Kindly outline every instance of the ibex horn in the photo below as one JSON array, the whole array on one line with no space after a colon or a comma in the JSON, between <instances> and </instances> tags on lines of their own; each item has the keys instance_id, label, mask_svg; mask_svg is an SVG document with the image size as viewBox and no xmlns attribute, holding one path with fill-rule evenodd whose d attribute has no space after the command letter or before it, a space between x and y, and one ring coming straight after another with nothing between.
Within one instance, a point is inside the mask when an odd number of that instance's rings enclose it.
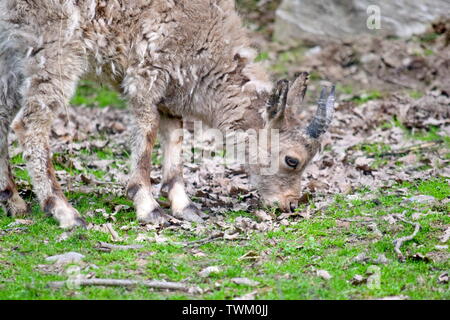
<instances>
[{"instance_id":1,"label":"ibex horn","mask_svg":"<svg viewBox=\"0 0 450 320\"><path fill-rule=\"evenodd\" d=\"M316 113L314 117L306 129L306 133L312 138L316 139L326 132L332 120L334 108L335 98L335 86L333 85L330 93L328 97L326 97L327 93L327 88L322 88L322 89L318 103L318 107Z\"/></svg>"},{"instance_id":2,"label":"ibex horn","mask_svg":"<svg viewBox=\"0 0 450 320\"><path fill-rule=\"evenodd\" d=\"M270 119L272 120L277 118L284 114L285 106L286 108L287 97L289 89L289 81L284 79L278 81L271 96L270 97L267 106L267 111Z\"/></svg>"}]
</instances>

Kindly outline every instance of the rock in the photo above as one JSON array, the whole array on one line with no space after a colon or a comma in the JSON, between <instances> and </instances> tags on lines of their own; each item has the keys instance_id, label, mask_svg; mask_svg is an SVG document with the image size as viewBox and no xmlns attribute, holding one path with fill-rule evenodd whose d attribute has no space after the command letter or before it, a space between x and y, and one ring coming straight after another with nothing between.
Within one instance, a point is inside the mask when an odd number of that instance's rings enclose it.
<instances>
[{"instance_id":1,"label":"rock","mask_svg":"<svg viewBox=\"0 0 450 320\"><path fill-rule=\"evenodd\" d=\"M252 291L252 292L245 294L244 295L233 299L234 300L255 300L255 299L257 292L258 291Z\"/></svg>"},{"instance_id":2,"label":"rock","mask_svg":"<svg viewBox=\"0 0 450 320\"><path fill-rule=\"evenodd\" d=\"M433 203L433 202L437 199L432 196L424 195L419 195L415 196L405 199L405 202L410 203L429 204Z\"/></svg>"},{"instance_id":3,"label":"rock","mask_svg":"<svg viewBox=\"0 0 450 320\"><path fill-rule=\"evenodd\" d=\"M369 261L369 257L365 254L367 253L360 253L360 254L353 258L352 261L358 263L365 263Z\"/></svg>"},{"instance_id":4,"label":"rock","mask_svg":"<svg viewBox=\"0 0 450 320\"><path fill-rule=\"evenodd\" d=\"M359 275L355 275L350 281L351 284L354 285L359 285L365 283L367 281L363 276Z\"/></svg>"},{"instance_id":5,"label":"rock","mask_svg":"<svg viewBox=\"0 0 450 320\"><path fill-rule=\"evenodd\" d=\"M332 278L332 277L329 273L328 271L324 270L317 270L316 272L317 276L318 276L326 280L328 280Z\"/></svg>"},{"instance_id":6,"label":"rock","mask_svg":"<svg viewBox=\"0 0 450 320\"><path fill-rule=\"evenodd\" d=\"M56 242L61 242L66 240L69 239L69 238L71 234L71 233L69 230L68 232L64 232L57 238Z\"/></svg>"},{"instance_id":7,"label":"rock","mask_svg":"<svg viewBox=\"0 0 450 320\"><path fill-rule=\"evenodd\" d=\"M441 243L445 243L449 240L450 236L450 227L447 227L447 228L444 233L439 239Z\"/></svg>"},{"instance_id":8,"label":"rock","mask_svg":"<svg viewBox=\"0 0 450 320\"><path fill-rule=\"evenodd\" d=\"M426 216L422 213L418 212L414 213L411 215L411 217L413 220L418 220L424 216Z\"/></svg>"},{"instance_id":9,"label":"rock","mask_svg":"<svg viewBox=\"0 0 450 320\"><path fill-rule=\"evenodd\" d=\"M46 258L46 261L51 262L55 262L60 265L65 265L71 263L77 263L81 261L84 257L85 256L81 254L76 252L69 252L59 255L51 256Z\"/></svg>"},{"instance_id":10,"label":"rock","mask_svg":"<svg viewBox=\"0 0 450 320\"><path fill-rule=\"evenodd\" d=\"M366 157L358 157L355 161L355 166L370 166L370 164L372 161L372 160Z\"/></svg>"},{"instance_id":11,"label":"rock","mask_svg":"<svg viewBox=\"0 0 450 320\"><path fill-rule=\"evenodd\" d=\"M240 285L255 286L259 285L259 283L260 282L256 281L246 278L232 278L231 281L236 284Z\"/></svg>"},{"instance_id":12,"label":"rock","mask_svg":"<svg viewBox=\"0 0 450 320\"><path fill-rule=\"evenodd\" d=\"M220 272L220 268L217 266L210 266L205 268L198 273L199 276L205 278L209 276L210 274L214 273L218 273Z\"/></svg>"},{"instance_id":13,"label":"rock","mask_svg":"<svg viewBox=\"0 0 450 320\"><path fill-rule=\"evenodd\" d=\"M321 0L283 0L276 12L276 20L274 34L276 40L293 44L305 40L315 42L322 39L336 39L340 40L344 38L356 37L367 34L386 36L410 37L411 35L423 33L431 22L437 19L446 12L450 12L450 2L446 0L434 0L412 1L408 0L388 1L359 0L347 1L331 0L327 1ZM380 29L367 27L375 26L372 22L376 7L379 7L380 23Z\"/></svg>"},{"instance_id":14,"label":"rock","mask_svg":"<svg viewBox=\"0 0 450 320\"><path fill-rule=\"evenodd\" d=\"M374 260L373 261L374 264L388 264L389 262L389 261L384 254L379 254L377 258Z\"/></svg>"},{"instance_id":15,"label":"rock","mask_svg":"<svg viewBox=\"0 0 450 320\"><path fill-rule=\"evenodd\" d=\"M449 277L448 272L445 272L440 275L439 275L438 279L438 283L441 284L447 284L449 281Z\"/></svg>"},{"instance_id":16,"label":"rock","mask_svg":"<svg viewBox=\"0 0 450 320\"><path fill-rule=\"evenodd\" d=\"M258 221L269 221L273 220L273 217L267 213L263 210L259 210L255 211L255 216L257 217Z\"/></svg>"}]
</instances>

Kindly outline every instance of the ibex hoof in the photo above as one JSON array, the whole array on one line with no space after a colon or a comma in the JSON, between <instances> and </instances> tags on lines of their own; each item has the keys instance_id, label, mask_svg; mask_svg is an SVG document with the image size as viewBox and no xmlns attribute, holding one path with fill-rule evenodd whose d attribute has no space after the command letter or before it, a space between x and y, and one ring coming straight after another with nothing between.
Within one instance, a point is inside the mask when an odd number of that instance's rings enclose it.
<instances>
[{"instance_id":1,"label":"ibex hoof","mask_svg":"<svg viewBox=\"0 0 450 320\"><path fill-rule=\"evenodd\" d=\"M84 219L80 216L79 215L77 211L77 214L72 217L64 219L64 221L60 221L60 226L62 229L66 229L70 230L76 228L81 228L85 229L87 226L87 224Z\"/></svg>"},{"instance_id":2,"label":"ibex hoof","mask_svg":"<svg viewBox=\"0 0 450 320\"><path fill-rule=\"evenodd\" d=\"M6 208L6 213L8 217L17 218L25 217L26 216L30 215L30 210L28 206L22 207L13 207L9 205L7 205Z\"/></svg>"},{"instance_id":3,"label":"ibex hoof","mask_svg":"<svg viewBox=\"0 0 450 320\"><path fill-rule=\"evenodd\" d=\"M80 215L77 210L72 207L68 202L63 199L55 197L49 197L44 203L44 211L48 214L52 215L57 221L58 219L59 224L62 229L72 229L78 227L86 228L86 223Z\"/></svg>"},{"instance_id":4,"label":"ibex hoof","mask_svg":"<svg viewBox=\"0 0 450 320\"><path fill-rule=\"evenodd\" d=\"M157 225L168 226L169 225L169 221L171 217L165 213L163 209L159 207L156 207L156 208L150 211L144 215L138 215L138 221L142 224L153 224Z\"/></svg>"},{"instance_id":5,"label":"ibex hoof","mask_svg":"<svg viewBox=\"0 0 450 320\"><path fill-rule=\"evenodd\" d=\"M81 217L76 217L75 219L75 223L73 227L79 227L84 229L87 228L87 224L85 220Z\"/></svg>"},{"instance_id":6,"label":"ibex hoof","mask_svg":"<svg viewBox=\"0 0 450 320\"><path fill-rule=\"evenodd\" d=\"M30 213L30 209L23 199L22 199L18 193L7 189L0 192L0 204L2 204L6 212L7 216L12 217L21 217L26 215Z\"/></svg>"},{"instance_id":7,"label":"ibex hoof","mask_svg":"<svg viewBox=\"0 0 450 320\"><path fill-rule=\"evenodd\" d=\"M6 212L7 216L15 218L23 217L29 215L31 212L30 208L25 202L22 198L18 197L18 199L11 199L5 204Z\"/></svg>"},{"instance_id":8,"label":"ibex hoof","mask_svg":"<svg viewBox=\"0 0 450 320\"><path fill-rule=\"evenodd\" d=\"M195 205L191 203L180 211L178 212L173 212L174 217L181 219L186 221L199 223L203 223L204 221L201 217L201 212Z\"/></svg>"}]
</instances>

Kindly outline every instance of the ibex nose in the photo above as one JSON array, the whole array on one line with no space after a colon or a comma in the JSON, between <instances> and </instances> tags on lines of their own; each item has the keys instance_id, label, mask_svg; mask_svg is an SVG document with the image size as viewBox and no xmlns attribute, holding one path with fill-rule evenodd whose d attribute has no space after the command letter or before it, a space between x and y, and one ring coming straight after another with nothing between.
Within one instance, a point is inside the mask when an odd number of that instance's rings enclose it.
<instances>
[{"instance_id":1,"label":"ibex nose","mask_svg":"<svg viewBox=\"0 0 450 320\"><path fill-rule=\"evenodd\" d=\"M292 212L296 211L294 210L297 209L298 205L298 201L297 200L295 201L290 201L289 205L291 213Z\"/></svg>"}]
</instances>

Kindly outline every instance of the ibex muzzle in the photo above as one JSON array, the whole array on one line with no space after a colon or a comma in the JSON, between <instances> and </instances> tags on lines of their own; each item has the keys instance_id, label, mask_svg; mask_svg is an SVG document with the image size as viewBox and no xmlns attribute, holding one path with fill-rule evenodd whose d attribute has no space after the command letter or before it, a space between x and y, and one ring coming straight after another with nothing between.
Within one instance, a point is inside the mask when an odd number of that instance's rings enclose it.
<instances>
[{"instance_id":1,"label":"ibex muzzle","mask_svg":"<svg viewBox=\"0 0 450 320\"><path fill-rule=\"evenodd\" d=\"M335 85L328 95L326 87L322 89L316 113L310 123L306 126L299 121L298 112L307 90L308 73L304 72L299 75L290 86L288 80L279 80L267 103L266 129L279 130L278 149L278 156L271 158L278 162L278 171L273 174L261 174L261 165L250 167L253 182L259 191L263 203L268 206L277 206L283 211L294 211L301 197L301 178L306 167L320 149L322 136L327 130L332 120L335 101ZM275 142L271 141L271 148Z\"/></svg>"}]
</instances>

